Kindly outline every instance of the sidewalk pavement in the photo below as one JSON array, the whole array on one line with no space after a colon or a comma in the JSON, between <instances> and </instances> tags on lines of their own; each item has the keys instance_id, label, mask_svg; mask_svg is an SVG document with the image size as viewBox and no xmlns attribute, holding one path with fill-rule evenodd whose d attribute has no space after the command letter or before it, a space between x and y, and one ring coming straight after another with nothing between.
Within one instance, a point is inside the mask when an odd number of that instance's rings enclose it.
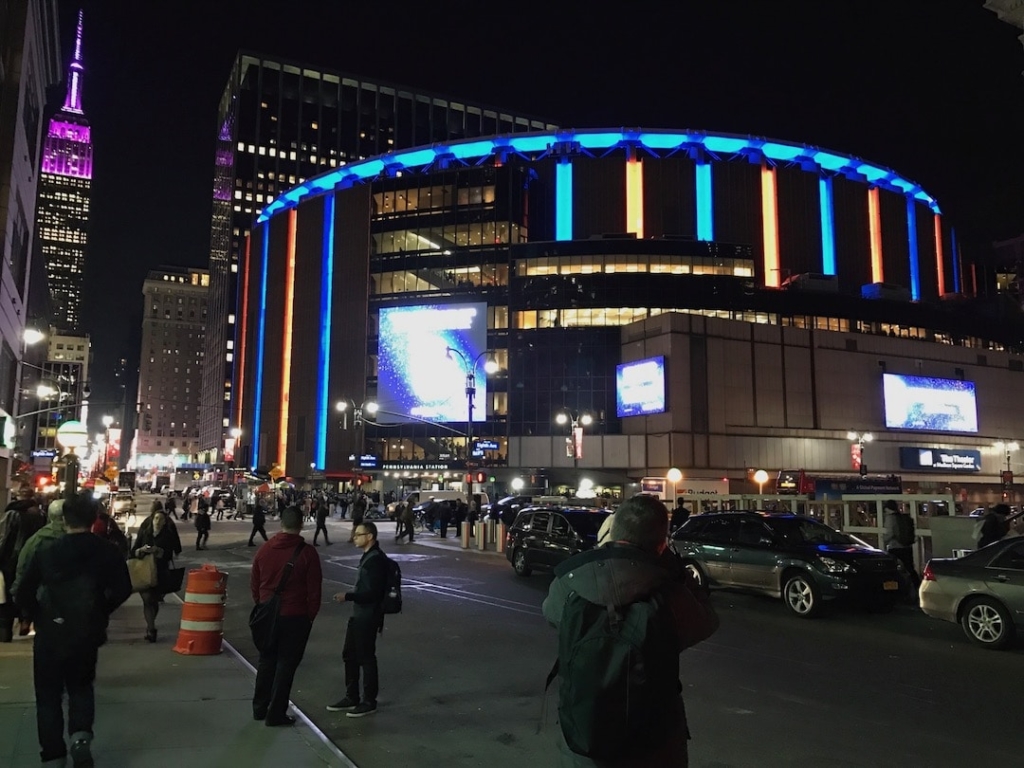
<instances>
[{"instance_id":1,"label":"sidewalk pavement","mask_svg":"<svg viewBox=\"0 0 1024 768\"><path fill-rule=\"evenodd\" d=\"M300 711L296 727L271 728L252 719L251 703L254 675L251 668L225 643L223 654L212 656L183 656L172 651L180 622L181 605L174 595L168 595L157 620L163 634L156 645L145 642L141 598L134 594L111 618L108 643L100 649L96 685L96 714L93 756L101 768L235 768L239 766L339 767L356 768ZM40 765L36 733L32 665L32 637L0 644L0 767L21 768Z\"/></svg>"}]
</instances>

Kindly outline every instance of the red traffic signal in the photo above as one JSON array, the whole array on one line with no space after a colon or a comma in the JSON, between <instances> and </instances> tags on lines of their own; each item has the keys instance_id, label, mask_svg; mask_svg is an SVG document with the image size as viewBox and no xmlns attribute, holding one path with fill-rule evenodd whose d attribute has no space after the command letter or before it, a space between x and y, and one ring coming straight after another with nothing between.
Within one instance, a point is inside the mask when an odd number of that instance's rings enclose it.
<instances>
[{"instance_id":1,"label":"red traffic signal","mask_svg":"<svg viewBox=\"0 0 1024 768\"><path fill-rule=\"evenodd\" d=\"M486 472L480 471L475 474L475 482L480 483L485 483L487 478Z\"/></svg>"}]
</instances>

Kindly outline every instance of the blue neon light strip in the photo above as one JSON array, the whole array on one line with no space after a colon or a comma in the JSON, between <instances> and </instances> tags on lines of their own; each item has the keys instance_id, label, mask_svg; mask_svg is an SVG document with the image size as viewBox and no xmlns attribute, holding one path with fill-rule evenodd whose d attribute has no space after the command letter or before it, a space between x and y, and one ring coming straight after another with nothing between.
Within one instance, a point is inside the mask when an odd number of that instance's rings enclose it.
<instances>
[{"instance_id":1,"label":"blue neon light strip","mask_svg":"<svg viewBox=\"0 0 1024 768\"><path fill-rule=\"evenodd\" d=\"M696 164L696 196L697 218L697 240L711 242L714 238L713 198L712 181L712 169L710 163L703 161Z\"/></svg>"},{"instance_id":2,"label":"blue neon light strip","mask_svg":"<svg viewBox=\"0 0 1024 768\"><path fill-rule=\"evenodd\" d=\"M328 394L331 342L331 326L333 299L333 275L335 212L335 197L332 193L325 198L321 272L320 323L321 327L317 400L316 464L318 468L326 468L326 454L328 419Z\"/></svg>"},{"instance_id":3,"label":"blue neon light strip","mask_svg":"<svg viewBox=\"0 0 1024 768\"><path fill-rule=\"evenodd\" d=\"M833 184L831 176L821 176L819 180L819 188L822 248L822 272L827 275L836 275L836 261L834 221Z\"/></svg>"},{"instance_id":4,"label":"blue neon light strip","mask_svg":"<svg viewBox=\"0 0 1024 768\"><path fill-rule=\"evenodd\" d=\"M262 410L263 378L266 317L267 277L269 257L269 223L265 223L263 229L260 283L259 314L257 327L256 350L256 385L254 397L254 406L251 466L259 466L259 450Z\"/></svg>"},{"instance_id":5,"label":"blue neon light strip","mask_svg":"<svg viewBox=\"0 0 1024 768\"><path fill-rule=\"evenodd\" d=\"M907 197L907 214L911 294L912 300L919 300L921 293L918 237L916 219L916 205L915 198Z\"/></svg>"},{"instance_id":6,"label":"blue neon light strip","mask_svg":"<svg viewBox=\"0 0 1024 768\"><path fill-rule=\"evenodd\" d=\"M951 245L954 283L954 293L961 293L961 268L959 251L957 242L955 229L951 229Z\"/></svg>"},{"instance_id":7,"label":"blue neon light strip","mask_svg":"<svg viewBox=\"0 0 1024 768\"><path fill-rule=\"evenodd\" d=\"M278 213L295 206L304 199L336 189L343 189L375 178L383 171L422 171L431 167L438 156L449 156L466 163L482 162L499 152L513 151L525 154L534 154L556 150L571 152L581 149L589 152L612 149L623 143L654 152L675 150L684 146L704 149L716 154L733 155L753 149L770 160L784 163L806 161L828 171L859 174L878 186L909 196L928 205L934 213L941 213L935 200L916 184L881 166L864 162L858 158L805 145L732 135L700 133L682 130L625 130L591 129L505 135L482 140L477 138L408 149L344 165L286 191L261 211L257 223L262 223Z\"/></svg>"},{"instance_id":8,"label":"blue neon light strip","mask_svg":"<svg viewBox=\"0 0 1024 768\"><path fill-rule=\"evenodd\" d=\"M559 241L573 240L573 169L572 162L565 157L556 164L556 213L555 218L556 230L555 239Z\"/></svg>"}]
</instances>

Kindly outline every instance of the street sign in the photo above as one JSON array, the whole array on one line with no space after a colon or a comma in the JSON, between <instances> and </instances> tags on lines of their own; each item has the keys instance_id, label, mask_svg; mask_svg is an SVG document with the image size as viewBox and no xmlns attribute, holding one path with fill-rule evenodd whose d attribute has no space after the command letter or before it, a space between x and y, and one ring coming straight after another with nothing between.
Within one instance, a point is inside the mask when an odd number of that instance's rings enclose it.
<instances>
[{"instance_id":1,"label":"street sign","mask_svg":"<svg viewBox=\"0 0 1024 768\"><path fill-rule=\"evenodd\" d=\"M499 450L499 445L497 441L489 440L481 440L477 442L477 449L481 451L495 450Z\"/></svg>"}]
</instances>

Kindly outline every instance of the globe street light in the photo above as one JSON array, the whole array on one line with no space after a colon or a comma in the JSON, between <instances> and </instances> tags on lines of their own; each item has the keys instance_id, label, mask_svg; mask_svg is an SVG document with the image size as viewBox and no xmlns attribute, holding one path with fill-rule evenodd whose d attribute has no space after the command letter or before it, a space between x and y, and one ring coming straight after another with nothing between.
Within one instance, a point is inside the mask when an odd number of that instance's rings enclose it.
<instances>
[{"instance_id":1,"label":"globe street light","mask_svg":"<svg viewBox=\"0 0 1024 768\"><path fill-rule=\"evenodd\" d=\"M555 421L560 425L570 424L570 436L567 440L567 447L572 454L574 469L578 469L578 460L582 455L582 447L583 427L588 426L593 423L593 417L588 413L575 414L565 410L561 410L555 416Z\"/></svg>"},{"instance_id":2,"label":"globe street light","mask_svg":"<svg viewBox=\"0 0 1024 768\"><path fill-rule=\"evenodd\" d=\"M1005 452L1006 466L1007 473L1011 472L1011 453L1018 451L1020 449L1020 445L1015 441L1010 442L998 441L993 445L999 452Z\"/></svg>"},{"instance_id":3,"label":"globe street light","mask_svg":"<svg viewBox=\"0 0 1024 768\"><path fill-rule=\"evenodd\" d=\"M768 481L769 477L768 473L764 469L759 469L754 473L753 478L759 487L759 495L763 495L763 484Z\"/></svg>"},{"instance_id":4,"label":"globe street light","mask_svg":"<svg viewBox=\"0 0 1024 768\"><path fill-rule=\"evenodd\" d=\"M476 393L476 370L481 359L485 357L484 370L486 374L493 374L499 369L492 350L486 350L477 355L475 359L471 361L462 351L448 346L446 350L446 359L454 360L453 354L459 358L465 371L465 392L467 399L468 412L467 419L467 461L472 451L473 421L474 400Z\"/></svg>"}]
</instances>

